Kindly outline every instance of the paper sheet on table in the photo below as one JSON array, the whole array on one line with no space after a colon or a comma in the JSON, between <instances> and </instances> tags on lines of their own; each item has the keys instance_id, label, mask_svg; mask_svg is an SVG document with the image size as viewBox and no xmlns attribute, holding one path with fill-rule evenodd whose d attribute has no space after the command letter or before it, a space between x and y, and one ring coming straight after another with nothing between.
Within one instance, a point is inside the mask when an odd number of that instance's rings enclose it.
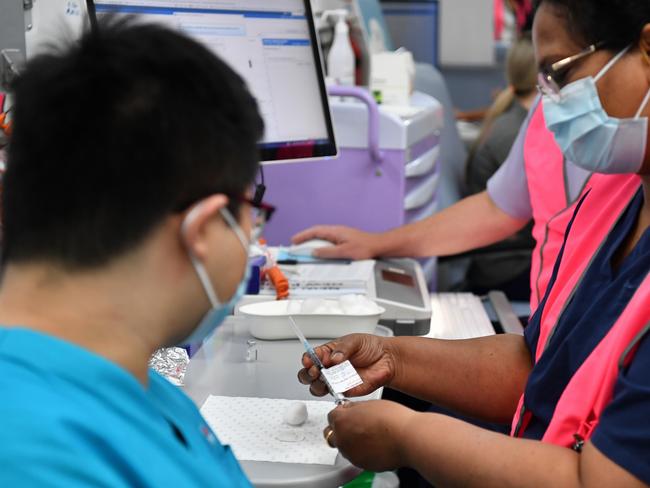
<instances>
[{"instance_id":1,"label":"paper sheet on table","mask_svg":"<svg viewBox=\"0 0 650 488\"><path fill-rule=\"evenodd\" d=\"M294 400L242 397L211 396L211 394L201 408L201 413L222 443L230 445L238 460L280 462L289 463L334 465L338 450L329 447L323 437L323 430L327 425L327 414L335 407L334 403L323 401L304 401L308 411L308 419L302 426L294 427L285 423L283 417L287 408Z\"/></svg>"}]
</instances>

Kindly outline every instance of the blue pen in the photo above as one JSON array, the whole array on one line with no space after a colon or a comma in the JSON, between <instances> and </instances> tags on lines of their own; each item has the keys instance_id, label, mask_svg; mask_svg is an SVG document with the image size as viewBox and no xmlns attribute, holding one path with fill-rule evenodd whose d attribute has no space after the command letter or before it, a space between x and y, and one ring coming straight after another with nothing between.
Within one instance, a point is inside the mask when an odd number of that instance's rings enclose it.
<instances>
[{"instance_id":1,"label":"blue pen","mask_svg":"<svg viewBox=\"0 0 650 488\"><path fill-rule=\"evenodd\" d=\"M294 331L297 336L302 343L308 355L319 370L324 370L324 365L296 323L292 316L288 316L289 320ZM346 402L348 400L340 393L336 392L326 377L326 376L321 373L320 378L326 385L330 393L334 398L336 404L340 405Z\"/></svg>"}]
</instances>

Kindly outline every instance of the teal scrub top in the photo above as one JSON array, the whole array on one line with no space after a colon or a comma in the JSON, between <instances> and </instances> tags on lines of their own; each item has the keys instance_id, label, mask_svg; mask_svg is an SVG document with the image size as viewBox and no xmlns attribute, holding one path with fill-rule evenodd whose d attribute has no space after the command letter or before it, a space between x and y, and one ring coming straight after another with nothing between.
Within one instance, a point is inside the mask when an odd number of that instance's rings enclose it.
<instances>
[{"instance_id":1,"label":"teal scrub top","mask_svg":"<svg viewBox=\"0 0 650 488\"><path fill-rule=\"evenodd\" d=\"M25 329L0 327L0 487L7 487L185 487L251 487L229 447L221 445L192 402L183 392L153 371L149 370L149 383L146 389L130 373L113 363L78 346L53 337Z\"/></svg>"}]
</instances>

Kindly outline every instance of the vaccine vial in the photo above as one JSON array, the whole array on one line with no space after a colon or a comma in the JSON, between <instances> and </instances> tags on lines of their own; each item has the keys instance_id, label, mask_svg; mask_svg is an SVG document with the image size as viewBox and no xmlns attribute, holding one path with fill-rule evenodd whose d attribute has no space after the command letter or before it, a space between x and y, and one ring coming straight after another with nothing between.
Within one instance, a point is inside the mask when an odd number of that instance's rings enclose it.
<instances>
[{"instance_id":1,"label":"vaccine vial","mask_svg":"<svg viewBox=\"0 0 650 488\"><path fill-rule=\"evenodd\" d=\"M245 359L248 362L252 362L257 361L258 356L258 352L256 340L250 339L248 340L247 341L247 348L246 352Z\"/></svg>"}]
</instances>

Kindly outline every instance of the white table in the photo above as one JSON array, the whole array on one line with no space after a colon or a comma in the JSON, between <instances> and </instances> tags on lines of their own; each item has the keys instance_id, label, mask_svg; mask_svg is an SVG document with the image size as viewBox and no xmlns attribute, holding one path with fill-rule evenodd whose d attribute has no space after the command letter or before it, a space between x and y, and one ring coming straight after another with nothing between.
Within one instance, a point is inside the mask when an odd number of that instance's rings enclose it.
<instances>
[{"instance_id":1,"label":"white table","mask_svg":"<svg viewBox=\"0 0 650 488\"><path fill-rule=\"evenodd\" d=\"M273 398L282 398L296 400L320 400L311 395L307 387L298 382L297 375L304 350L298 340L264 341L256 339L257 361L246 362L247 341L251 339L245 317L229 317L212 339L208 340L190 361L185 378L185 391L200 408L209 395ZM244 470L255 487L295 487L326 488L340 486L355 478L362 471L351 464L339 454L334 466L245 461L240 462ZM376 333L383 336L392 336L392 330L378 325ZM379 389L371 395L360 399L379 399L382 393ZM316 345L326 342L326 339L312 339L312 344ZM332 402L330 397L321 400Z\"/></svg>"}]
</instances>

